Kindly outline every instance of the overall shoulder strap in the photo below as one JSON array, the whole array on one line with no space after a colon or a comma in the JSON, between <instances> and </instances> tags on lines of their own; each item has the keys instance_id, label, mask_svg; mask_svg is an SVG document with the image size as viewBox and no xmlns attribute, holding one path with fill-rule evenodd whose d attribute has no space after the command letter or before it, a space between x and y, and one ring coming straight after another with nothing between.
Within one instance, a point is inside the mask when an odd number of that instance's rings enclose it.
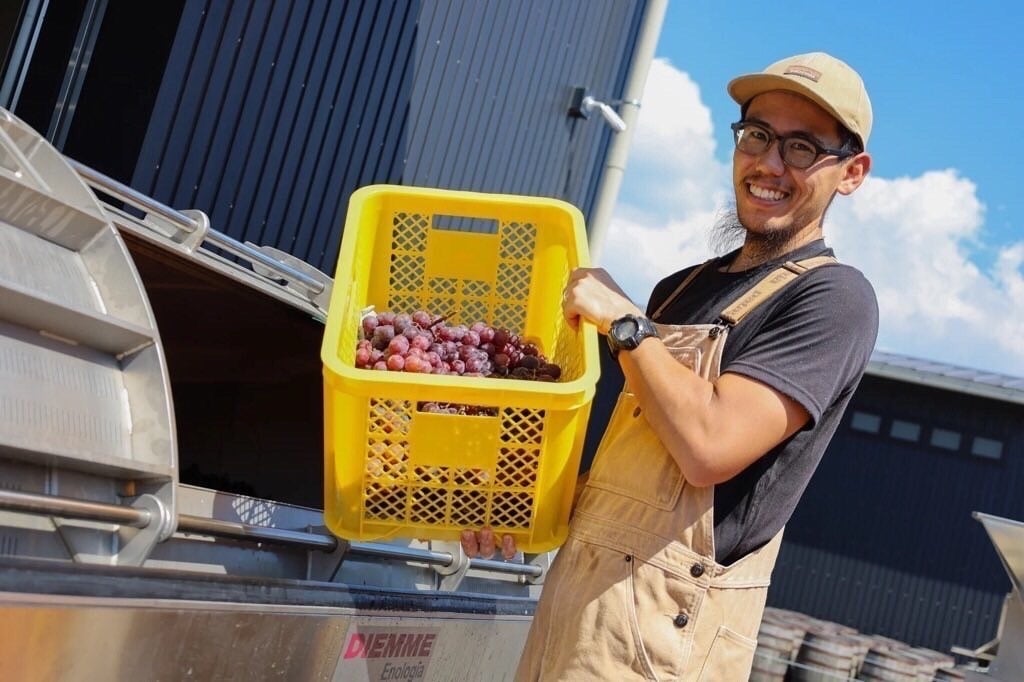
<instances>
[{"instance_id":1,"label":"overall shoulder strap","mask_svg":"<svg viewBox=\"0 0 1024 682\"><path fill-rule=\"evenodd\" d=\"M674 302L683 291L703 270L713 259L711 259L694 267L690 273L662 303L658 307L650 316L650 319L655 320L659 318L664 309Z\"/></svg>"},{"instance_id":2,"label":"overall shoulder strap","mask_svg":"<svg viewBox=\"0 0 1024 682\"><path fill-rule=\"evenodd\" d=\"M814 268L825 265L838 263L837 259L831 256L818 256L795 262L788 261L778 268L769 273L750 289L722 311L720 316L721 320L731 326L738 324L741 320L758 306L774 294L789 284L802 274Z\"/></svg>"}]
</instances>

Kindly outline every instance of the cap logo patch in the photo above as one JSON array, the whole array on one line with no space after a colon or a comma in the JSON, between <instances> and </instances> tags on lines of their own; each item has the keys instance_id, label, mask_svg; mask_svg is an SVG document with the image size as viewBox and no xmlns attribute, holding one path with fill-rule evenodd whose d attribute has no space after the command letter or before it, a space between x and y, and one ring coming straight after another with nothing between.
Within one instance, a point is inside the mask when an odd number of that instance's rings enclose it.
<instances>
[{"instance_id":1,"label":"cap logo patch","mask_svg":"<svg viewBox=\"0 0 1024 682\"><path fill-rule=\"evenodd\" d=\"M817 83L821 76L821 72L810 67L799 65L791 65L785 70L784 75L792 75L806 78Z\"/></svg>"}]
</instances>

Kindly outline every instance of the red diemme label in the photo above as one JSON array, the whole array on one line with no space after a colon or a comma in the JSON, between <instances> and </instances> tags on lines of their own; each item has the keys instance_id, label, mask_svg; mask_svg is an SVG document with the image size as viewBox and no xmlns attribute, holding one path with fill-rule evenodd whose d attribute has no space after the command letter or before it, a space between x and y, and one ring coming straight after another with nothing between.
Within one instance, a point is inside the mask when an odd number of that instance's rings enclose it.
<instances>
[{"instance_id":1,"label":"red diemme label","mask_svg":"<svg viewBox=\"0 0 1024 682\"><path fill-rule=\"evenodd\" d=\"M401 628L362 626L354 625L347 635L335 679L352 679L350 674L339 678L338 674L344 671L355 674L359 670L365 670L366 679L377 682L392 681L424 680L438 635L437 628Z\"/></svg>"},{"instance_id":2,"label":"red diemme label","mask_svg":"<svg viewBox=\"0 0 1024 682\"><path fill-rule=\"evenodd\" d=\"M389 632L354 632L350 634L343 655L343 659L360 658L429 658L437 633L414 633L403 631L391 631Z\"/></svg>"}]
</instances>

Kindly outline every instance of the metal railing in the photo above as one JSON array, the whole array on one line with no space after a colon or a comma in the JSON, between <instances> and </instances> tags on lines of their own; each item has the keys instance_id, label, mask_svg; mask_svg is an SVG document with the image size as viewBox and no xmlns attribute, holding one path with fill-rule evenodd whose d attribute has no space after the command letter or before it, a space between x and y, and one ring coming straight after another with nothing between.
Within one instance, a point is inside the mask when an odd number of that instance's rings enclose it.
<instances>
[{"instance_id":1,"label":"metal railing","mask_svg":"<svg viewBox=\"0 0 1024 682\"><path fill-rule=\"evenodd\" d=\"M180 211L167 206L144 194L124 184L70 158L64 157L68 163L88 185L145 213L157 215L187 233L193 233L200 229L200 223ZM304 286L314 295L324 292L326 287L325 283L301 271L271 257L254 247L237 240L208 226L203 236L204 240L234 255L264 267L280 275L282 279Z\"/></svg>"},{"instance_id":2,"label":"metal railing","mask_svg":"<svg viewBox=\"0 0 1024 682\"><path fill-rule=\"evenodd\" d=\"M121 524L144 529L154 521L154 515L148 510L63 497L0 489L0 509L14 512L45 515L62 518ZM191 533L242 541L273 544L309 551L333 552L339 548L339 540L331 535L309 531L283 529L181 514L178 518L177 527L178 533ZM347 556L421 562L432 566L449 567L457 560L451 553L378 543L349 542L345 550ZM541 576L542 570L538 565L475 558L470 560L469 568L536 578Z\"/></svg>"}]
</instances>

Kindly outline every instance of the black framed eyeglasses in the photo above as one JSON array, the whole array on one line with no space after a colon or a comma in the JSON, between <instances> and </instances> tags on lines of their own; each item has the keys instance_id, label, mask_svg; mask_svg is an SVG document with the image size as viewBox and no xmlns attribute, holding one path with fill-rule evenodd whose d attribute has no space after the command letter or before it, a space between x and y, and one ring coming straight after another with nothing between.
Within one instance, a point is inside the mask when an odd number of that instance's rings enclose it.
<instances>
[{"instance_id":1,"label":"black framed eyeglasses","mask_svg":"<svg viewBox=\"0 0 1024 682\"><path fill-rule=\"evenodd\" d=\"M760 155L769 149L777 139L780 145L781 158L785 164L793 168L802 170L812 166L821 156L830 155L843 159L852 156L856 153L848 148L833 149L825 147L802 134L779 135L764 125L751 121L741 121L731 124L736 148L742 152L753 155Z\"/></svg>"}]
</instances>

